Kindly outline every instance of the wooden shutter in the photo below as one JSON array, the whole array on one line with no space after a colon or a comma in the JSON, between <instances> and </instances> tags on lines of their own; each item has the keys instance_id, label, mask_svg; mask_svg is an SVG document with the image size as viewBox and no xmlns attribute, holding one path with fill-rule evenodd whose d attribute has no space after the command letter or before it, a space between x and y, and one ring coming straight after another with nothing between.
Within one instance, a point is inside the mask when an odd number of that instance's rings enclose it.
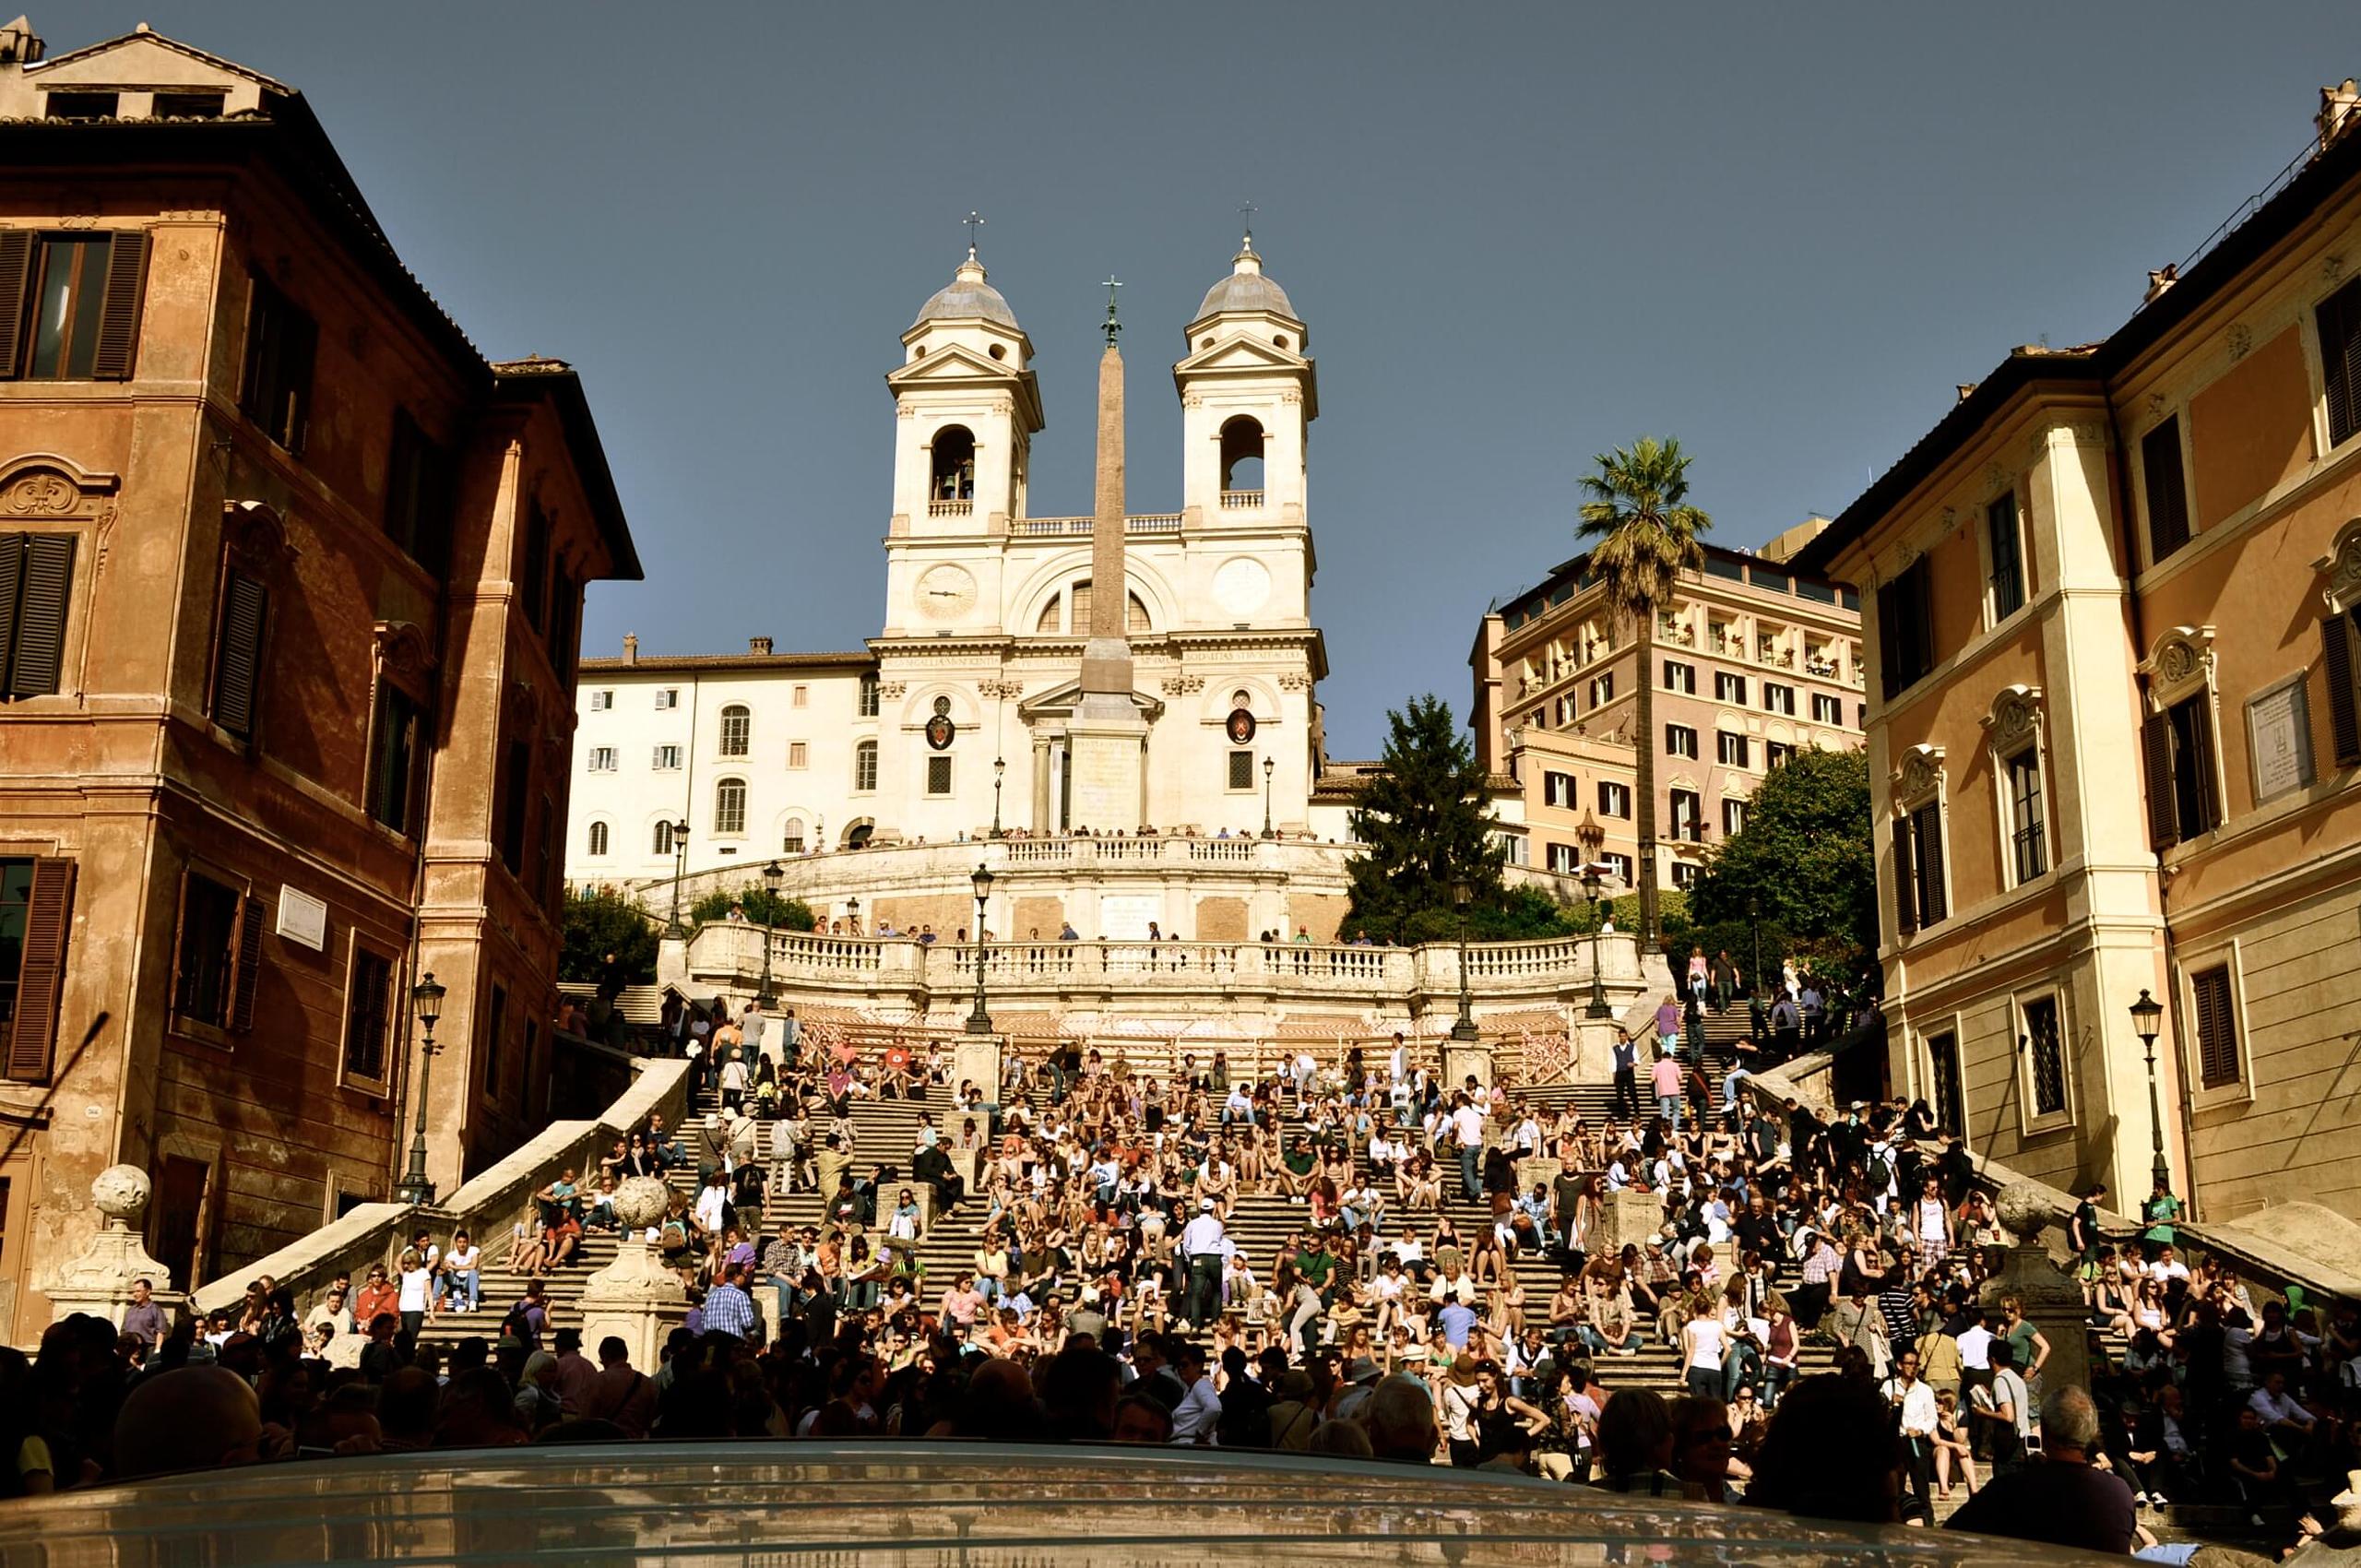
<instances>
[{"instance_id":1,"label":"wooden shutter","mask_svg":"<svg viewBox=\"0 0 2361 1568\"><path fill-rule=\"evenodd\" d=\"M20 374L23 355L23 335L30 300L35 235L28 230L0 231L0 379L13 379Z\"/></svg>"},{"instance_id":2,"label":"wooden shutter","mask_svg":"<svg viewBox=\"0 0 2361 1568\"><path fill-rule=\"evenodd\" d=\"M71 859L45 858L34 860L14 1017L6 1037L6 1077L17 1081L45 1082L52 1074L70 922L77 863Z\"/></svg>"},{"instance_id":3,"label":"wooden shutter","mask_svg":"<svg viewBox=\"0 0 2361 1568\"><path fill-rule=\"evenodd\" d=\"M1906 813L1896 815L1892 825L1895 908L1898 932L1906 935L1917 929L1917 909L1911 840L1911 819Z\"/></svg>"},{"instance_id":4,"label":"wooden shutter","mask_svg":"<svg viewBox=\"0 0 2361 1568\"><path fill-rule=\"evenodd\" d=\"M262 899L250 893L242 900L236 953L235 988L231 1027L237 1032L250 1032L254 1025L260 964L264 913Z\"/></svg>"},{"instance_id":5,"label":"wooden shutter","mask_svg":"<svg viewBox=\"0 0 2361 1568\"><path fill-rule=\"evenodd\" d=\"M141 231L117 232L113 236L93 368L94 379L126 380L131 377L135 362L150 244L148 232Z\"/></svg>"},{"instance_id":6,"label":"wooden shutter","mask_svg":"<svg viewBox=\"0 0 2361 1568\"><path fill-rule=\"evenodd\" d=\"M1921 917L1924 923L1934 924L1947 917L1947 890L1944 878L1940 806L1939 802L1929 802L1913 814L1918 873L1925 889Z\"/></svg>"},{"instance_id":7,"label":"wooden shutter","mask_svg":"<svg viewBox=\"0 0 2361 1568\"><path fill-rule=\"evenodd\" d=\"M2236 1030L2228 968L2224 966L2193 976L2191 987L2198 1035L2201 1087L2211 1089L2237 1082L2240 1075Z\"/></svg>"},{"instance_id":8,"label":"wooden shutter","mask_svg":"<svg viewBox=\"0 0 2361 1568\"><path fill-rule=\"evenodd\" d=\"M15 644L27 535L8 533L0 535L0 701L11 694L9 678Z\"/></svg>"},{"instance_id":9,"label":"wooden shutter","mask_svg":"<svg viewBox=\"0 0 2361 1568\"><path fill-rule=\"evenodd\" d=\"M220 632L217 658L211 718L222 729L243 739L253 734L267 609L267 589L255 580L233 570L226 576L222 601Z\"/></svg>"},{"instance_id":10,"label":"wooden shutter","mask_svg":"<svg viewBox=\"0 0 2361 1568\"><path fill-rule=\"evenodd\" d=\"M2189 772L2194 783L2196 819L2203 832L2219 826L2222 816L2216 771L2211 701L2201 693L2180 705L2191 714L2191 755Z\"/></svg>"},{"instance_id":11,"label":"wooden shutter","mask_svg":"<svg viewBox=\"0 0 2361 1568\"><path fill-rule=\"evenodd\" d=\"M1901 645L1901 579L1896 579L1881 586L1876 595L1879 621L1879 641L1878 659L1882 696L1890 703L1902 688L1901 671L1904 656Z\"/></svg>"},{"instance_id":12,"label":"wooden shutter","mask_svg":"<svg viewBox=\"0 0 2361 1568\"><path fill-rule=\"evenodd\" d=\"M2352 613L2323 618L2320 626L2330 726L2334 761L2341 767L2361 763L2361 705L2357 705L2353 648L2355 627Z\"/></svg>"},{"instance_id":13,"label":"wooden shutter","mask_svg":"<svg viewBox=\"0 0 2361 1568\"><path fill-rule=\"evenodd\" d=\"M2186 487L2177 415L2153 428L2142 438L2142 452L2148 516L2152 563L2163 561L2188 541L2189 535Z\"/></svg>"},{"instance_id":14,"label":"wooden shutter","mask_svg":"<svg viewBox=\"0 0 2361 1568\"><path fill-rule=\"evenodd\" d=\"M2145 783L2152 846L2160 850L2178 841L2171 750L2171 732L2167 715L2151 712L2142 721Z\"/></svg>"},{"instance_id":15,"label":"wooden shutter","mask_svg":"<svg viewBox=\"0 0 2361 1568\"><path fill-rule=\"evenodd\" d=\"M2361 283L2348 283L2320 303L2316 313L2323 372L2324 388L2331 445L2340 444L2361 429Z\"/></svg>"},{"instance_id":16,"label":"wooden shutter","mask_svg":"<svg viewBox=\"0 0 2361 1568\"><path fill-rule=\"evenodd\" d=\"M20 581L16 597L15 622L6 643L0 649L6 657L6 687L0 695L18 697L53 695L59 688L76 540L71 535L24 535ZM0 583L0 603L7 599L6 585Z\"/></svg>"}]
</instances>

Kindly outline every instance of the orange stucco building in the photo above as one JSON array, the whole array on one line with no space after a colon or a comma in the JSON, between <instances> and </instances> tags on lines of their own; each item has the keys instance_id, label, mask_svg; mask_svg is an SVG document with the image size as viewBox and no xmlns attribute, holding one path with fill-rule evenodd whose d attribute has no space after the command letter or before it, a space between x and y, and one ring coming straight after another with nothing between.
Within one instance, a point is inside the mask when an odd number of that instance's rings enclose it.
<instances>
[{"instance_id":1,"label":"orange stucco building","mask_svg":"<svg viewBox=\"0 0 2361 1568\"><path fill-rule=\"evenodd\" d=\"M471 1158L507 1148L546 1109L576 636L583 585L638 568L578 377L559 361L488 363L402 267L300 94L148 30L53 56L25 29L0 30L0 1339L21 1338L47 1320L40 1289L94 1227L89 1179L117 1161L151 1172L150 1247L184 1285L234 1268L394 1185L410 1116L409 984L429 969L448 988L432 1085L433 1175L447 1188Z\"/></svg>"},{"instance_id":2,"label":"orange stucco building","mask_svg":"<svg viewBox=\"0 0 2361 1568\"><path fill-rule=\"evenodd\" d=\"M2361 756L2355 607L2361 603L2361 150L2350 85L2327 93L2317 143L2257 209L2188 265L2154 275L2140 310L2106 341L2066 350L2016 350L1797 560L1860 587L1870 657L1869 744L1877 805L1892 1076L1986 1153L2060 1185L2103 1178L2126 1209L2146 1195L2157 1142L2176 1190L2213 1220L2301 1197L2361 1218L2361 1061L2354 1043L2361 1002ZM2142 1039L2132 1011L2144 991L2164 1006L2152 1072Z\"/></svg>"}]
</instances>

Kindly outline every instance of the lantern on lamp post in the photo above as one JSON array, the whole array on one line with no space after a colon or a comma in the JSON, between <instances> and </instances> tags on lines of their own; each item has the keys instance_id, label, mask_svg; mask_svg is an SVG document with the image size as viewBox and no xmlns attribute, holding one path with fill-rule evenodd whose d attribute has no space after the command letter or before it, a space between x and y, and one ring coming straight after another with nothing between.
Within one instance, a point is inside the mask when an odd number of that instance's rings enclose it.
<instances>
[{"instance_id":1,"label":"lantern on lamp post","mask_svg":"<svg viewBox=\"0 0 2361 1568\"><path fill-rule=\"evenodd\" d=\"M1474 897L1472 885L1465 873L1453 877L1450 887L1458 920L1459 979L1458 1016L1450 1031L1450 1038L1456 1042L1472 1043L1479 1039L1472 1016L1467 932L1467 914Z\"/></svg>"},{"instance_id":2,"label":"lantern on lamp post","mask_svg":"<svg viewBox=\"0 0 2361 1568\"><path fill-rule=\"evenodd\" d=\"M975 958L975 993L973 1008L966 1025L966 1032L970 1035L991 1035L993 1031L993 1023L987 1007L985 968L985 926L986 904L994 878L988 867L979 863L971 878L977 908Z\"/></svg>"},{"instance_id":3,"label":"lantern on lamp post","mask_svg":"<svg viewBox=\"0 0 2361 1568\"><path fill-rule=\"evenodd\" d=\"M2136 1002L2130 1006L2135 1031L2143 1043L2151 1113L2153 1182L2159 1190L2170 1191L2170 1174L2165 1150L2154 1051L2155 1042L2161 1031L2162 1005L2153 1000L2148 989L2142 988Z\"/></svg>"},{"instance_id":4,"label":"lantern on lamp post","mask_svg":"<svg viewBox=\"0 0 2361 1568\"><path fill-rule=\"evenodd\" d=\"M422 1033L415 1123L407 1171L397 1191L397 1201L421 1206L433 1203L435 1192L427 1173L427 1128L429 1083L432 1059L437 1050L433 1036L447 990L428 971L410 992L413 1013Z\"/></svg>"}]
</instances>

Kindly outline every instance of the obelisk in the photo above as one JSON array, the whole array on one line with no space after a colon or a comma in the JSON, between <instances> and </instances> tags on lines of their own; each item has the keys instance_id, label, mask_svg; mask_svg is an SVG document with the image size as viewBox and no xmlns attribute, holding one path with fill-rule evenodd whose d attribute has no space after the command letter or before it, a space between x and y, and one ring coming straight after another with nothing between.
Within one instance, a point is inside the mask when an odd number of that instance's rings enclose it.
<instances>
[{"instance_id":1,"label":"obelisk","mask_svg":"<svg viewBox=\"0 0 2361 1568\"><path fill-rule=\"evenodd\" d=\"M1126 626L1129 596L1125 565L1124 384L1114 291L1119 285L1110 279L1106 336L1099 373L1095 509L1093 526L1091 612L1080 672L1079 699L1068 728L1072 826L1101 831L1133 828L1146 821L1145 754L1146 725L1133 696L1133 670Z\"/></svg>"}]
</instances>

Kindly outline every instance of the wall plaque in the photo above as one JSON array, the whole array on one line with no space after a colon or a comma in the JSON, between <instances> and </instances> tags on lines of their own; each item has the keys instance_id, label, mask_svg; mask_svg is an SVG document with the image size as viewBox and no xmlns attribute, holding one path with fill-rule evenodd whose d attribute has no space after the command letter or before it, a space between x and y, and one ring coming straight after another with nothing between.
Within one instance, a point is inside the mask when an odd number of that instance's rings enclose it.
<instances>
[{"instance_id":1,"label":"wall plaque","mask_svg":"<svg viewBox=\"0 0 2361 1568\"><path fill-rule=\"evenodd\" d=\"M324 950L327 925L327 908L325 902L314 897L283 885L277 905L276 933L283 939L299 943L315 950Z\"/></svg>"},{"instance_id":2,"label":"wall plaque","mask_svg":"<svg viewBox=\"0 0 2361 1568\"><path fill-rule=\"evenodd\" d=\"M2314 782L2305 676L2298 674L2249 698L2246 706L2254 790L2258 804Z\"/></svg>"}]
</instances>

